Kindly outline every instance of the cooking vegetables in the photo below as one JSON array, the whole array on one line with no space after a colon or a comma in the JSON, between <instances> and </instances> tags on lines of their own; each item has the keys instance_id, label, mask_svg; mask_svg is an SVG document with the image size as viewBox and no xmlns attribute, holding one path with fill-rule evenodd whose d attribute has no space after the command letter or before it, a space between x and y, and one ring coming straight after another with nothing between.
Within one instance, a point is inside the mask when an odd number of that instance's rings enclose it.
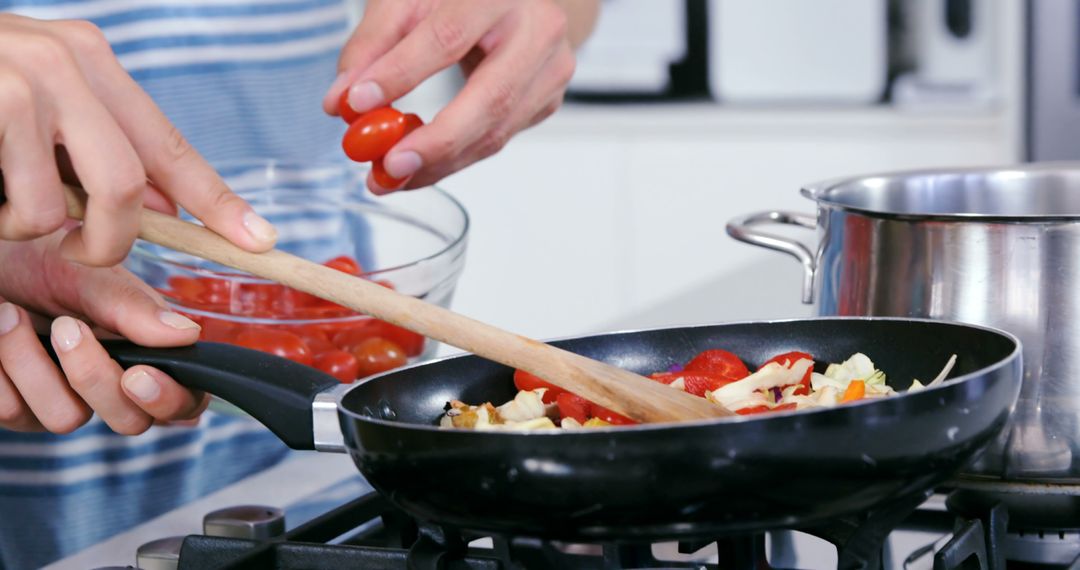
<instances>
[{"instance_id":1,"label":"cooking vegetables","mask_svg":"<svg viewBox=\"0 0 1080 570\"><path fill-rule=\"evenodd\" d=\"M386 322L370 318L363 318L356 312L306 293L277 284L201 277L173 276L167 280L168 285L160 292L179 303L181 312L202 326L200 340L235 344L277 355L321 370L343 382L348 382L404 365L409 357L419 356L424 350L425 337ZM326 266L354 275L360 275L364 272L357 261L347 256L339 256L324 262ZM311 322L299 324L274 323L275 318Z\"/></svg>"},{"instance_id":2,"label":"cooking vegetables","mask_svg":"<svg viewBox=\"0 0 1080 570\"><path fill-rule=\"evenodd\" d=\"M814 373L815 361L809 353L789 352L773 357L753 372L735 355L727 351L714 349L701 352L685 365L677 365L649 376L653 380L707 399L744 415L838 406L866 399L894 396L898 393L885 382L886 376L865 354L857 353L841 363L827 364L824 373ZM440 426L485 430L574 429L635 424L632 420L555 386L525 371L516 370L513 383L519 391L512 401L497 407L489 403L477 406L457 401L449 403L440 422ZM915 378L907 391L915 391L943 382L956 362L953 354L939 375L927 387Z\"/></svg>"}]
</instances>

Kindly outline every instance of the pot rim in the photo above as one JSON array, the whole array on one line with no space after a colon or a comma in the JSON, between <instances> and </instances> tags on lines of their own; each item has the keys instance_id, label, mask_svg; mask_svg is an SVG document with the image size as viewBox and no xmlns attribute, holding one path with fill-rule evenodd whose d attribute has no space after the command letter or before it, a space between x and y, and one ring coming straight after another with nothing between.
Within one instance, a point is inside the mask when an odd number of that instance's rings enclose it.
<instances>
[{"instance_id":1,"label":"pot rim","mask_svg":"<svg viewBox=\"0 0 1080 570\"><path fill-rule=\"evenodd\" d=\"M1070 221L1080 220L1080 214L1015 214L1011 215L976 213L924 213L900 212L854 205L828 197L831 192L844 186L859 184L869 185L884 184L901 179L935 176L951 176L974 175L1007 177L1025 177L1036 174L1071 172L1080 177L1080 161L1055 161L1004 166L911 169L833 178L823 180L801 186L800 192L803 196L816 202L819 206L881 218L915 221L1019 222Z\"/></svg>"}]
</instances>

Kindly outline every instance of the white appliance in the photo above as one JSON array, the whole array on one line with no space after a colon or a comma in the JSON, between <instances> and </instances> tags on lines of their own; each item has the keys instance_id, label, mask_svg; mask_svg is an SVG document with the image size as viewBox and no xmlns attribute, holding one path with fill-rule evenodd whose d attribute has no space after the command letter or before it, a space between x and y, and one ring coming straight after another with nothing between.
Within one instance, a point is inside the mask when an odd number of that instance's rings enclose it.
<instances>
[{"instance_id":1,"label":"white appliance","mask_svg":"<svg viewBox=\"0 0 1080 570\"><path fill-rule=\"evenodd\" d=\"M887 83L887 8L885 0L708 0L710 85L714 96L723 102L740 103L875 103L882 97Z\"/></svg>"},{"instance_id":2,"label":"white appliance","mask_svg":"<svg viewBox=\"0 0 1080 570\"><path fill-rule=\"evenodd\" d=\"M969 85L975 87L985 87L993 80L994 62L994 30L996 23L997 0L913 0L911 20L917 63L917 77L921 83L933 85Z\"/></svg>"},{"instance_id":3,"label":"white appliance","mask_svg":"<svg viewBox=\"0 0 1080 570\"><path fill-rule=\"evenodd\" d=\"M914 61L914 70L897 78L893 91L893 99L899 105L912 106L941 103L964 106L993 102L997 94L997 71L1000 63L998 49L1000 0L912 0L902 5L905 26L910 30L910 48Z\"/></svg>"},{"instance_id":4,"label":"white appliance","mask_svg":"<svg viewBox=\"0 0 1080 570\"><path fill-rule=\"evenodd\" d=\"M591 37L578 49L576 70L569 86L570 91L581 93L662 93L667 89L670 81L669 65L685 57L686 49L686 12L684 3L680 1L630 0L606 0L602 3L600 16Z\"/></svg>"}]
</instances>

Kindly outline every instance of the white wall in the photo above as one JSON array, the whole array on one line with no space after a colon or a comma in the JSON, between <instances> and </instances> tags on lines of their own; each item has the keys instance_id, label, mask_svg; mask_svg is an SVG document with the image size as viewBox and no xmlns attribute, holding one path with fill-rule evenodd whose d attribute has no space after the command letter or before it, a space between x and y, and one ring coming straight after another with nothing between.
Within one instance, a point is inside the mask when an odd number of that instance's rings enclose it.
<instances>
[{"instance_id":1,"label":"white wall","mask_svg":"<svg viewBox=\"0 0 1080 570\"><path fill-rule=\"evenodd\" d=\"M883 108L816 110L735 110L704 104L685 106L571 107L513 141L502 153L446 180L443 186L460 198L472 216L473 228L466 269L455 304L457 310L525 334L544 337L576 334L616 326L654 325L732 318L795 316L805 309L798 303L799 269L793 259L735 242L724 234L724 224L733 216L767 208L813 212L812 203L797 194L800 184L837 176L910 168L1005 163L1015 161L1011 131L1000 112L943 115L905 113ZM667 306L670 319L654 309Z\"/></svg>"}]
</instances>

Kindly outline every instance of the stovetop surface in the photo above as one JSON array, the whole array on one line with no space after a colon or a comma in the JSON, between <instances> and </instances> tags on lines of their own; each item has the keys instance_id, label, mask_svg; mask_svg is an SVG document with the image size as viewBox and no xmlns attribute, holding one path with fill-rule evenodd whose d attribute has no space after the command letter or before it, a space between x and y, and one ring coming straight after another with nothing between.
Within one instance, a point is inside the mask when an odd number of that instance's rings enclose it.
<instances>
[{"instance_id":1,"label":"stovetop surface","mask_svg":"<svg viewBox=\"0 0 1080 570\"><path fill-rule=\"evenodd\" d=\"M900 568L945 570L953 568L1080 570L1080 529L1014 531L1008 527L1008 509L998 501L978 501L957 491L944 501L942 495L907 497L873 511L793 532L773 532L676 543L568 544L525 537L507 537L420 524L391 505L384 497L373 493L356 498L276 537L260 539L195 535L184 538L178 560L178 569L268 568L318 570L325 568L416 569L627 569L664 568L741 569L794 568L787 564L797 561L804 568L896 568L895 537L899 534L925 537L900 555ZM834 545L832 555L799 556L808 534ZM946 503L964 503L964 513L946 510ZM1007 558L1016 554L1028 562Z\"/></svg>"}]
</instances>

